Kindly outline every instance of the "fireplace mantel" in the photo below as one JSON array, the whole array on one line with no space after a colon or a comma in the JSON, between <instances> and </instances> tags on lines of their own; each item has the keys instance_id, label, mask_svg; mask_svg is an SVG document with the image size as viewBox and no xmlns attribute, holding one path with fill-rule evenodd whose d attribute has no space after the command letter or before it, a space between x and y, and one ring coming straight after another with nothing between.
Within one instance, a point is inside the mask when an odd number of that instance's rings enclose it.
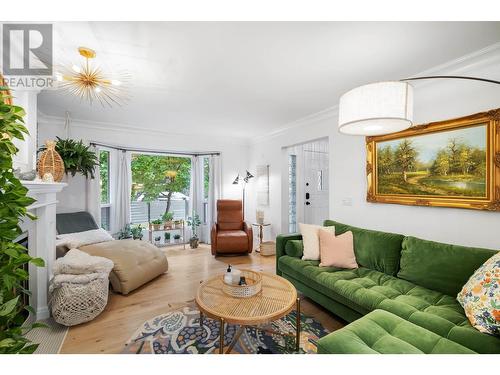
<instances>
[{"instance_id":1,"label":"fireplace mantel","mask_svg":"<svg viewBox=\"0 0 500 375\"><path fill-rule=\"evenodd\" d=\"M44 319L49 317L48 302L48 289L49 281L52 276L52 268L56 255L56 247L55 243L56 235L56 215L57 193L61 192L63 188L68 185L65 183L48 183L37 181L21 181L22 184L29 189L28 195L37 200L27 208L31 212L38 217L33 221L27 218L20 224L22 230L28 234L28 251L31 256L42 258L45 262L45 267L37 267L31 264L29 266L29 288L32 294L30 298L30 304L36 312L36 316L30 318L36 320Z\"/></svg>"}]
</instances>

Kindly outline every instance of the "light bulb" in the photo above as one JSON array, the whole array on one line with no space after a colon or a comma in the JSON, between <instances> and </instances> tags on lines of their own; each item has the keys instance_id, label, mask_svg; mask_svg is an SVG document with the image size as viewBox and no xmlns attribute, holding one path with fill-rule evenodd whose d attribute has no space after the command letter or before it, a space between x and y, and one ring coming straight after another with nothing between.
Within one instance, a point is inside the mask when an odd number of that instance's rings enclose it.
<instances>
[{"instance_id":1,"label":"light bulb","mask_svg":"<svg viewBox=\"0 0 500 375\"><path fill-rule=\"evenodd\" d=\"M121 81L117 80L113 80L115 79L111 80L111 84L116 86L120 86L122 84Z\"/></svg>"},{"instance_id":2,"label":"light bulb","mask_svg":"<svg viewBox=\"0 0 500 375\"><path fill-rule=\"evenodd\" d=\"M95 87L95 89L94 89L96 93L98 93L102 91L103 90L99 87Z\"/></svg>"},{"instance_id":3,"label":"light bulb","mask_svg":"<svg viewBox=\"0 0 500 375\"><path fill-rule=\"evenodd\" d=\"M81 68L76 65L73 65L72 68L72 70L76 72L77 73L81 73Z\"/></svg>"},{"instance_id":4,"label":"light bulb","mask_svg":"<svg viewBox=\"0 0 500 375\"><path fill-rule=\"evenodd\" d=\"M63 80L63 75L60 73L56 72L56 79L58 82L62 82Z\"/></svg>"}]
</instances>

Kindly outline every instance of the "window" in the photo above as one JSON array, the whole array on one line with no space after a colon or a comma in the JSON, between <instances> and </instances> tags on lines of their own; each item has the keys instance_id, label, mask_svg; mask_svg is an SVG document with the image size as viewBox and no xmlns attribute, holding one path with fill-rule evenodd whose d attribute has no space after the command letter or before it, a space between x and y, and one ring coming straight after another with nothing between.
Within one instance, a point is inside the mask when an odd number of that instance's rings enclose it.
<instances>
[{"instance_id":1,"label":"window","mask_svg":"<svg viewBox=\"0 0 500 375\"><path fill-rule=\"evenodd\" d=\"M204 190L203 201L203 214L202 219L204 224L207 224L208 218L208 203L209 189L210 167L209 157L204 157L203 160L203 186Z\"/></svg>"},{"instance_id":2,"label":"window","mask_svg":"<svg viewBox=\"0 0 500 375\"><path fill-rule=\"evenodd\" d=\"M296 155L289 155L289 169L288 174L289 192L289 210L288 215L289 229L289 233L294 233L297 229L297 213L296 209L297 201L297 189L296 184L297 176L297 159Z\"/></svg>"},{"instance_id":3,"label":"window","mask_svg":"<svg viewBox=\"0 0 500 375\"><path fill-rule=\"evenodd\" d=\"M174 220L185 219L189 216L188 209L190 190L191 168L191 158L185 157L165 155L133 153L131 160L132 181L131 210L131 220L132 224L147 224L153 220L162 219L163 215L167 212L172 214Z\"/></svg>"},{"instance_id":4,"label":"window","mask_svg":"<svg viewBox=\"0 0 500 375\"><path fill-rule=\"evenodd\" d=\"M100 168L100 174L101 196L101 226L103 229L110 230L110 187L109 168L110 152L105 150L100 150L99 154Z\"/></svg>"}]
</instances>

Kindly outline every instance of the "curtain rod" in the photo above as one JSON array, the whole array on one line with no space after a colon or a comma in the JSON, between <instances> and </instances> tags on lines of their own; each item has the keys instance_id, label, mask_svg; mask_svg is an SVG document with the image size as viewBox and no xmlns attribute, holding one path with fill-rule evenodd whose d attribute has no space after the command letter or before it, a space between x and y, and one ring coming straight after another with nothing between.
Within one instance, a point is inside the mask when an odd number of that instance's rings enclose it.
<instances>
[{"instance_id":1,"label":"curtain rod","mask_svg":"<svg viewBox=\"0 0 500 375\"><path fill-rule=\"evenodd\" d=\"M167 151L162 151L149 149L133 148L126 147L124 146L114 145L98 142L90 141L90 145L96 146L100 146L114 149L123 151L127 151L141 153L151 153L171 155L197 156L206 156L219 155L222 153L214 151L194 152Z\"/></svg>"}]
</instances>

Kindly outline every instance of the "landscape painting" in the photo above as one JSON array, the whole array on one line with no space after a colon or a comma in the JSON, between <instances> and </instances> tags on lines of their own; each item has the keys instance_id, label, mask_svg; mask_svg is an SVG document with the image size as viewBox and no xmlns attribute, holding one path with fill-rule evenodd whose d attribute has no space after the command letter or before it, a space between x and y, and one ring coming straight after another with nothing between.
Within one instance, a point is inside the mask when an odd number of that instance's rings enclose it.
<instances>
[{"instance_id":1,"label":"landscape painting","mask_svg":"<svg viewBox=\"0 0 500 375\"><path fill-rule=\"evenodd\" d=\"M376 193L382 195L403 195L449 197L483 198L487 197L487 161L488 123L483 123L472 126L413 136L399 139L376 142L376 159L375 166L377 174Z\"/></svg>"}]
</instances>

